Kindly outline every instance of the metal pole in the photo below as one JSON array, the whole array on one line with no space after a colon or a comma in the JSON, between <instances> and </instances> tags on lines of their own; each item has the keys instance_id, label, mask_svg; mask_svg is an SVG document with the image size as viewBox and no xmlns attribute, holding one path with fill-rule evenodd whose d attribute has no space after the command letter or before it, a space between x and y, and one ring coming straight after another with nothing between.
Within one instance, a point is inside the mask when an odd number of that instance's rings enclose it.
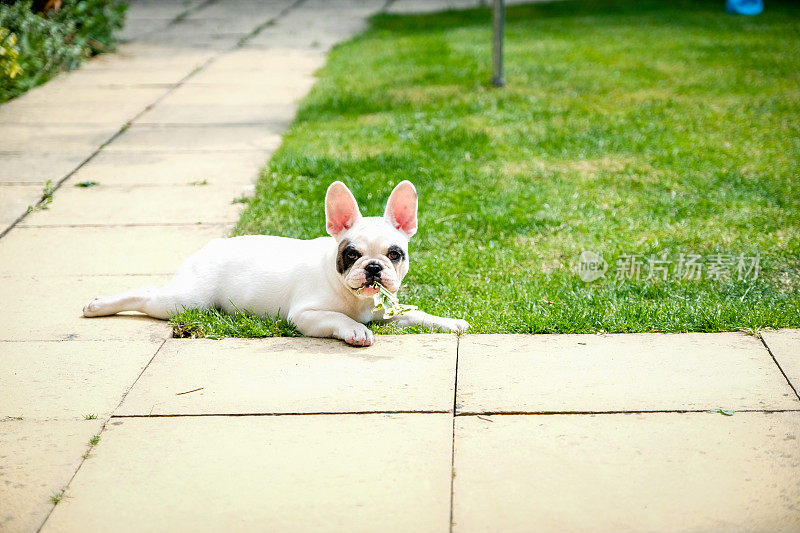
<instances>
[{"instance_id":1,"label":"metal pole","mask_svg":"<svg viewBox=\"0 0 800 533\"><path fill-rule=\"evenodd\" d=\"M504 22L504 0L494 0L493 19L493 65L492 78L491 82L494 87L503 87L505 83L503 72L503 44Z\"/></svg>"}]
</instances>

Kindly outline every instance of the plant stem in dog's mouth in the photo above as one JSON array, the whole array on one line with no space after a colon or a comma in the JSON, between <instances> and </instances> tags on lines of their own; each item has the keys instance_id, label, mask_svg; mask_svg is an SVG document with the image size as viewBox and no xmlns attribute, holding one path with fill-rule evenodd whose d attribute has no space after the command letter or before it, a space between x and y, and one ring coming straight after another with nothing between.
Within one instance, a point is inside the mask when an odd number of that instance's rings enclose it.
<instances>
[{"instance_id":1,"label":"plant stem in dog's mouth","mask_svg":"<svg viewBox=\"0 0 800 533\"><path fill-rule=\"evenodd\" d=\"M376 312L382 310L384 311L383 319L388 319L395 316L404 314L417 308L417 306L401 304L397 295L391 292L378 282L375 282L368 286L379 291L373 297L375 307L372 311Z\"/></svg>"}]
</instances>

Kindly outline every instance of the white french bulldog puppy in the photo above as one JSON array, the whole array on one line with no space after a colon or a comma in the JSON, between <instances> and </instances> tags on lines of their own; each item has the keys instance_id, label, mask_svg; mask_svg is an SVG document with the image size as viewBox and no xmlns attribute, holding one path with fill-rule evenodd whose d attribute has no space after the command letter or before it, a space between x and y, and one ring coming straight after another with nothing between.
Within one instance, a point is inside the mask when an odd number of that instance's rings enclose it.
<instances>
[{"instance_id":1,"label":"white french bulldog puppy","mask_svg":"<svg viewBox=\"0 0 800 533\"><path fill-rule=\"evenodd\" d=\"M362 217L354 196L342 182L336 181L328 188L325 203L328 237L304 240L258 235L216 239L186 260L170 283L161 288L146 287L111 297L96 298L83 308L85 317L107 316L126 311L137 311L161 319L187 308L220 309L226 312L244 310L263 316L279 316L292 322L303 335L317 337L335 337L355 346L370 346L374 341L373 334L364 324L370 321L393 322L401 326L421 325L454 332L469 328L467 321L435 316L416 310L383 321L383 311L374 312L373 295L378 291L371 286L377 281L393 293L397 292L409 268L408 243L417 230L417 192L410 181L402 181L391 193L383 217Z\"/></svg>"}]
</instances>

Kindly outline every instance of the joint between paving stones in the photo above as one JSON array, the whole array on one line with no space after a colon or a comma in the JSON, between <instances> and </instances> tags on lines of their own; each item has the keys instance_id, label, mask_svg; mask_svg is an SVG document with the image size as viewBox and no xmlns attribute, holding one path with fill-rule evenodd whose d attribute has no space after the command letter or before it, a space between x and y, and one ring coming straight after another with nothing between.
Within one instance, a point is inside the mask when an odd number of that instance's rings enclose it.
<instances>
[{"instance_id":1,"label":"joint between paving stones","mask_svg":"<svg viewBox=\"0 0 800 533\"><path fill-rule=\"evenodd\" d=\"M351 415L360 415L383 414L387 415L406 414L451 414L450 410L369 410L365 411L331 411L309 412L265 412L243 413L213 413L173 414L135 414L113 415L109 418L117 419L134 418L188 418L211 417L269 417L292 416L328 416Z\"/></svg>"},{"instance_id":2,"label":"joint between paving stones","mask_svg":"<svg viewBox=\"0 0 800 533\"><path fill-rule=\"evenodd\" d=\"M452 412L453 413L452 426L451 457L450 499L449 527L449 531L452 532L454 521L454 499L455 469L455 451L456 429L457 399L458 401L458 374L459 352L461 338L459 335L456 340L456 354L454 378L454 392ZM387 1L387 9L390 4L393 0Z\"/></svg>"},{"instance_id":3,"label":"joint between paving stones","mask_svg":"<svg viewBox=\"0 0 800 533\"><path fill-rule=\"evenodd\" d=\"M652 410L617 410L595 411L476 411L456 412L453 417L488 416L520 416L524 415L539 416L564 415L604 415L627 414L685 414L708 413L718 413L719 407L704 409L674 409ZM740 409L731 411L734 413L763 413L767 414L778 413L787 413L800 412L800 408L796 409Z\"/></svg>"},{"instance_id":4,"label":"joint between paving stones","mask_svg":"<svg viewBox=\"0 0 800 533\"><path fill-rule=\"evenodd\" d=\"M168 22L167 27L171 27L180 23L190 16L216 3L218 0L207 0L195 6L189 8L175 16L173 19ZM145 35L153 33L151 32Z\"/></svg>"},{"instance_id":5,"label":"joint between paving stones","mask_svg":"<svg viewBox=\"0 0 800 533\"><path fill-rule=\"evenodd\" d=\"M239 40L234 48L241 48L250 40L258 35L266 28L270 26L304 3L307 0L294 0L296 1L286 7L277 14L258 26L248 34Z\"/></svg>"},{"instance_id":6,"label":"joint between paving stones","mask_svg":"<svg viewBox=\"0 0 800 533\"><path fill-rule=\"evenodd\" d=\"M800 393L798 390L789 378L784 370L773 353L769 346L761 335L757 335L759 339L769 354L775 364L794 393L796 397L800 400Z\"/></svg>"},{"instance_id":7,"label":"joint between paving stones","mask_svg":"<svg viewBox=\"0 0 800 533\"><path fill-rule=\"evenodd\" d=\"M132 389L156 356L166 343L167 339L165 338L154 351L152 356L128 389L124 393L120 401L111 413L111 414L103 423L97 435L101 437L108 423L113 417L113 413L120 406L131 389ZM70 478L64 486L61 495L65 494L70 485L77 475L83 465L88 458L88 453L83 455L77 467ZM37 529L37 533L41 531L49 519L57 505L53 505ZM90 448L94 446L93 443Z\"/></svg>"}]
</instances>

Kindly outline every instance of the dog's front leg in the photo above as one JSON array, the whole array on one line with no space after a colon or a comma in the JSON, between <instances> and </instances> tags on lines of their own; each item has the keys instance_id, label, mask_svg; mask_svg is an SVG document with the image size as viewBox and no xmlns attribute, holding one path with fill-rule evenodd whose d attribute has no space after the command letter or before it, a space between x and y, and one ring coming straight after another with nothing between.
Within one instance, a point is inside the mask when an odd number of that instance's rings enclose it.
<instances>
[{"instance_id":1,"label":"dog's front leg","mask_svg":"<svg viewBox=\"0 0 800 533\"><path fill-rule=\"evenodd\" d=\"M458 332L463 331L469 328L469 324L464 320L436 316L417 310L413 310L404 314L394 316L386 321L394 323L401 327L405 327L417 325L438 329L449 332Z\"/></svg>"},{"instance_id":2,"label":"dog's front leg","mask_svg":"<svg viewBox=\"0 0 800 533\"><path fill-rule=\"evenodd\" d=\"M374 341L373 333L364 325L341 313L330 311L306 310L289 316L289 319L303 335L314 337L333 337L344 341L349 344L357 346L370 346Z\"/></svg>"}]
</instances>

